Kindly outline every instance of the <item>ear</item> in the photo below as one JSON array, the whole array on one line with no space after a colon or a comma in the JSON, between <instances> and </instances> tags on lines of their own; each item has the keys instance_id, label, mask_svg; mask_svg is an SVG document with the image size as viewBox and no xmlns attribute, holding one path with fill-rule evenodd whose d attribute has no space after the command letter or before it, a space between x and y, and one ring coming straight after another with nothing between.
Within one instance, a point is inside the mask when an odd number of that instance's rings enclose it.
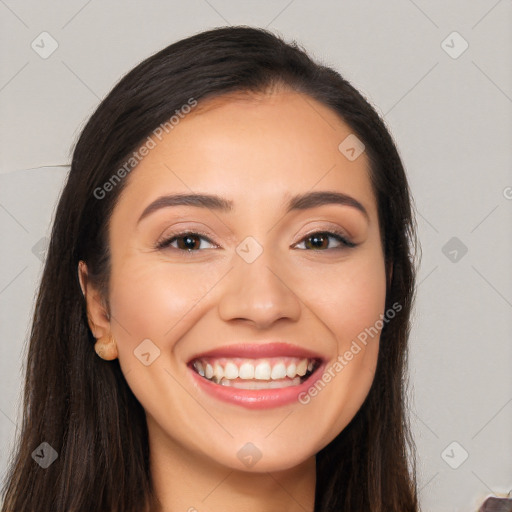
<instances>
[{"instance_id":1,"label":"ear","mask_svg":"<svg viewBox=\"0 0 512 512\"><path fill-rule=\"evenodd\" d=\"M102 299L101 295L88 279L88 275L87 266L85 262L81 260L78 265L78 275L80 286L86 302L87 315L90 328L94 337L98 339L108 335L111 330L109 316Z\"/></svg>"}]
</instances>

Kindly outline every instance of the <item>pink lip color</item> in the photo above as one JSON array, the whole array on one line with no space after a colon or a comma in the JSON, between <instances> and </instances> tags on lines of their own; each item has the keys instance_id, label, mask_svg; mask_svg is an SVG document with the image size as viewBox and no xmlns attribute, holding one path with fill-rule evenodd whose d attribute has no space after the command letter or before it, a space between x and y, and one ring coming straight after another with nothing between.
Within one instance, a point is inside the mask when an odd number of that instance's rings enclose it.
<instances>
[{"instance_id":1,"label":"pink lip color","mask_svg":"<svg viewBox=\"0 0 512 512\"><path fill-rule=\"evenodd\" d=\"M297 357L313 359L323 359L322 356L309 350L286 343L274 342L275 343L255 344L241 344L231 345L195 355L189 362L202 357L253 358L253 359L269 357L277 357L282 356Z\"/></svg>"},{"instance_id":2,"label":"pink lip color","mask_svg":"<svg viewBox=\"0 0 512 512\"><path fill-rule=\"evenodd\" d=\"M189 368L200 388L213 397L223 401L250 409L257 410L273 408L297 402L298 404L298 396L301 392L305 392L320 379L323 374L326 364L324 361L306 381L299 385L276 389L271 389L249 390L225 386L211 382L200 375L191 368Z\"/></svg>"}]
</instances>

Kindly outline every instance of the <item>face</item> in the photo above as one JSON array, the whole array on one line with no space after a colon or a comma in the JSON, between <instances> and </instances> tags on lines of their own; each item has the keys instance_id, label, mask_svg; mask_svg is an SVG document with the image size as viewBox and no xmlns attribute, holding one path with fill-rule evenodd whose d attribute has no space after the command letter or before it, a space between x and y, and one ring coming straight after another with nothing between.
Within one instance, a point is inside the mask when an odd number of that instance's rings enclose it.
<instances>
[{"instance_id":1,"label":"face","mask_svg":"<svg viewBox=\"0 0 512 512\"><path fill-rule=\"evenodd\" d=\"M340 433L364 402L374 376L379 346L378 334L361 343L361 334L378 325L385 306L386 280L376 204L369 177L366 153L350 160L337 148L352 131L333 111L309 97L293 92L281 92L257 98L219 98L199 106L163 137L132 172L114 210L109 229L112 268L109 299L111 316L108 324L97 309L98 302L87 298L98 333L114 335L121 367L130 388L146 411L151 446L192 455L202 461L256 473L290 468L308 460ZM154 204L160 197L191 195L187 202L170 197Z\"/></svg>"}]
</instances>

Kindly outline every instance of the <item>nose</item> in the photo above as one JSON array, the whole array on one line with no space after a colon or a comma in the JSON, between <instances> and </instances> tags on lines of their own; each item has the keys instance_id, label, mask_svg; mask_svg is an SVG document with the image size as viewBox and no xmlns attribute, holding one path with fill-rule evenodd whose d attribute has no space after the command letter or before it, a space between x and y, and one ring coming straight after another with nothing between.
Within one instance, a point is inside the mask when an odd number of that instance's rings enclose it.
<instances>
[{"instance_id":1,"label":"nose","mask_svg":"<svg viewBox=\"0 0 512 512\"><path fill-rule=\"evenodd\" d=\"M280 271L276 271L277 266L267 259L264 252L260 257L251 263L247 263L240 258L235 263L235 267L228 273L218 308L220 317L225 321L242 320L246 321L261 329L267 328L279 320L284 319L295 322L299 319L301 311L301 301L294 291L293 276Z\"/></svg>"}]
</instances>

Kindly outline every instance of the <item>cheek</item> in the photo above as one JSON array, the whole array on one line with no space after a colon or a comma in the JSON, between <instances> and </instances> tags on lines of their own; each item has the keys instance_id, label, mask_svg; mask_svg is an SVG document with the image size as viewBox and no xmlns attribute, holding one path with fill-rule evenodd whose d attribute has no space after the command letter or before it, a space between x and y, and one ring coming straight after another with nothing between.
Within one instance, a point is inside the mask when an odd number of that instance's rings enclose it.
<instances>
[{"instance_id":1,"label":"cheek","mask_svg":"<svg viewBox=\"0 0 512 512\"><path fill-rule=\"evenodd\" d=\"M319 431L325 432L318 445L318 450L322 448L344 429L355 415L363 403L369 391L374 378L378 358L381 320L382 316L385 312L386 282L385 269L382 256L379 251L361 251L359 255L349 259L342 263L324 267L322 271L314 276L314 280L304 279L301 285L304 293L310 297L307 305L333 337L337 347L332 348L335 353L319 382L313 386L302 399L312 417L319 418L318 423Z\"/></svg>"},{"instance_id":2,"label":"cheek","mask_svg":"<svg viewBox=\"0 0 512 512\"><path fill-rule=\"evenodd\" d=\"M386 280L384 263L380 251L367 251L356 253L345 261L337 263L324 265L309 272L295 272L302 277L297 284L304 302L333 334L338 342L338 347L340 351L363 331L373 326L384 312L386 293Z\"/></svg>"},{"instance_id":3,"label":"cheek","mask_svg":"<svg viewBox=\"0 0 512 512\"><path fill-rule=\"evenodd\" d=\"M116 266L113 261L112 285L111 298L111 307L113 318L119 322L118 336L121 342L121 351L132 351L144 339L149 338L162 350L171 350L174 344L189 328L194 309L213 286L216 281L214 273L203 267L195 265L173 265L160 261L153 261L149 264L141 258L131 258Z\"/></svg>"}]
</instances>

